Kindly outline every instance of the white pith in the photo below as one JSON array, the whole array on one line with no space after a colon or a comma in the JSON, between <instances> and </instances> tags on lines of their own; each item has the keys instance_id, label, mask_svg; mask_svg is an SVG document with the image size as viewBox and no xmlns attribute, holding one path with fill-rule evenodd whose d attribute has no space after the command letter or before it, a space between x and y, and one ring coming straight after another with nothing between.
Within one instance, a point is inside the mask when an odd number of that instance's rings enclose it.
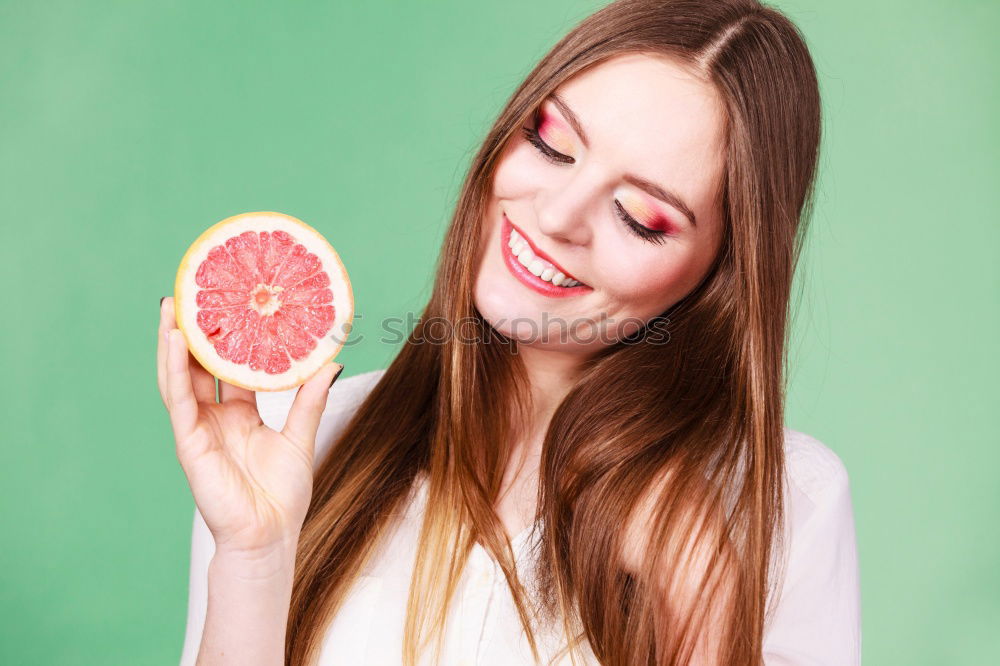
<instances>
[{"instance_id":1,"label":"white pith","mask_svg":"<svg viewBox=\"0 0 1000 666\"><path fill-rule=\"evenodd\" d=\"M264 305L260 305L252 298L249 303L250 307L256 310L262 316L271 315L280 308L280 295L284 288L279 285L267 285L259 283L253 288L252 293L264 292L269 296Z\"/></svg>"},{"instance_id":2,"label":"white pith","mask_svg":"<svg viewBox=\"0 0 1000 666\"><path fill-rule=\"evenodd\" d=\"M510 234L508 245L514 257L534 275L547 282L560 287L571 287L583 284L578 281L568 277L552 264L544 259L535 255L529 244L516 230L512 228Z\"/></svg>"},{"instance_id":3,"label":"white pith","mask_svg":"<svg viewBox=\"0 0 1000 666\"><path fill-rule=\"evenodd\" d=\"M192 353L209 372L220 379L252 390L279 391L299 386L338 354L350 333L353 317L353 295L349 279L337 253L322 235L294 218L273 211L238 215L224 220L205 231L191 246L181 263L175 286L175 312L178 326L183 332ZM195 282L197 270L212 248L245 231L272 231L285 231L319 259L330 280L329 288L333 293L334 321L329 331L322 337L316 339L316 347L300 361L289 357L291 367L286 371L275 375L221 358L197 323L196 295L201 288ZM263 308L253 305L262 315L271 314L280 306L280 286L260 285L279 298L270 298Z\"/></svg>"}]
</instances>

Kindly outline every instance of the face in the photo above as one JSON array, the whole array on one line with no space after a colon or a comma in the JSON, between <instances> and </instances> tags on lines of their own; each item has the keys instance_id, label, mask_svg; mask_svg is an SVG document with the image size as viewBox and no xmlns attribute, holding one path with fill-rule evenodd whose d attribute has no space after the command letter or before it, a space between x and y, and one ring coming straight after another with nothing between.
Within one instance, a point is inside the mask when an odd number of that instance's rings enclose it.
<instances>
[{"instance_id":1,"label":"face","mask_svg":"<svg viewBox=\"0 0 1000 666\"><path fill-rule=\"evenodd\" d=\"M722 238L721 201L715 193L723 173L724 126L722 106L715 89L664 57L630 53L610 59L565 82L537 108L537 112L506 145L497 168L487 211L474 296L477 309L494 328L521 344L588 354L631 333L691 292L710 267Z\"/></svg>"}]
</instances>

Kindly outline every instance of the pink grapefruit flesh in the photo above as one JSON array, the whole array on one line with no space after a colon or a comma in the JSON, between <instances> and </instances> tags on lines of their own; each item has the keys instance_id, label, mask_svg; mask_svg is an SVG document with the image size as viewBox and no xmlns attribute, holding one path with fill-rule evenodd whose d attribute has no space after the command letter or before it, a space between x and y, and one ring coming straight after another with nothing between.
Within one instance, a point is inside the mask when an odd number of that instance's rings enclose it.
<instances>
[{"instance_id":1,"label":"pink grapefruit flesh","mask_svg":"<svg viewBox=\"0 0 1000 666\"><path fill-rule=\"evenodd\" d=\"M230 217L209 228L191 245L180 264L175 283L175 316L193 356L212 374L227 383L257 391L279 391L299 386L339 353L350 331L353 315L353 296L348 274L335 250L320 233L297 218L274 212L252 212Z\"/></svg>"}]
</instances>

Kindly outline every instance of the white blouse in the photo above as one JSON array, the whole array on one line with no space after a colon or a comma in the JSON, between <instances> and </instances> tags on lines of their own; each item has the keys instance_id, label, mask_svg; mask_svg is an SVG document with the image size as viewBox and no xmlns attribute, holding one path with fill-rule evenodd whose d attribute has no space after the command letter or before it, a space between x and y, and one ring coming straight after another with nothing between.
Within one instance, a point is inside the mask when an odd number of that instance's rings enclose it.
<instances>
[{"instance_id":1,"label":"white blouse","mask_svg":"<svg viewBox=\"0 0 1000 666\"><path fill-rule=\"evenodd\" d=\"M767 666L852 666L860 663L861 634L859 576L852 505L847 472L837 455L816 439L785 427L788 557L778 599L769 599L771 614L765 627L764 655ZM402 663L401 653L404 615L426 492L426 479L420 475L392 533L352 587L342 607L326 631L320 659L321 666L394 666ZM448 617L440 663L449 666L514 666L535 664L502 571L481 545L475 544ZM216 544L196 507L192 537L187 626L180 666L194 666L207 610L207 572ZM384 370L377 370L337 380L331 390L317 436L315 467ZM264 423L275 429L282 428L296 391L257 393L259 410ZM526 528L512 540L518 570L523 580L538 537L538 524ZM563 645L554 631L538 635L543 664ZM600 664L584 642L584 655L588 666ZM421 666L432 666L433 646L429 648ZM555 663L570 665L568 655Z\"/></svg>"}]
</instances>

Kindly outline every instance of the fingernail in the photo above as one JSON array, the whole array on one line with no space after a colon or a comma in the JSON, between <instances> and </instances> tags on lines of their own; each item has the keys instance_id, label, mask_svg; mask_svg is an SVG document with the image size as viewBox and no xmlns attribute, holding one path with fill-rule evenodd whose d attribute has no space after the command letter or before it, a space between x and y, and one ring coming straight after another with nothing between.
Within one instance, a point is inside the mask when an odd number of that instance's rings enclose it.
<instances>
[{"instance_id":1,"label":"fingernail","mask_svg":"<svg viewBox=\"0 0 1000 666\"><path fill-rule=\"evenodd\" d=\"M334 364L340 366L339 368L335 373L330 383L330 387L332 387L335 382L340 375L343 371L344 367L342 364Z\"/></svg>"},{"instance_id":2,"label":"fingernail","mask_svg":"<svg viewBox=\"0 0 1000 666\"><path fill-rule=\"evenodd\" d=\"M162 304L163 300L167 297L163 296L160 299L159 304L160 302L160 306L162 309Z\"/></svg>"}]
</instances>

